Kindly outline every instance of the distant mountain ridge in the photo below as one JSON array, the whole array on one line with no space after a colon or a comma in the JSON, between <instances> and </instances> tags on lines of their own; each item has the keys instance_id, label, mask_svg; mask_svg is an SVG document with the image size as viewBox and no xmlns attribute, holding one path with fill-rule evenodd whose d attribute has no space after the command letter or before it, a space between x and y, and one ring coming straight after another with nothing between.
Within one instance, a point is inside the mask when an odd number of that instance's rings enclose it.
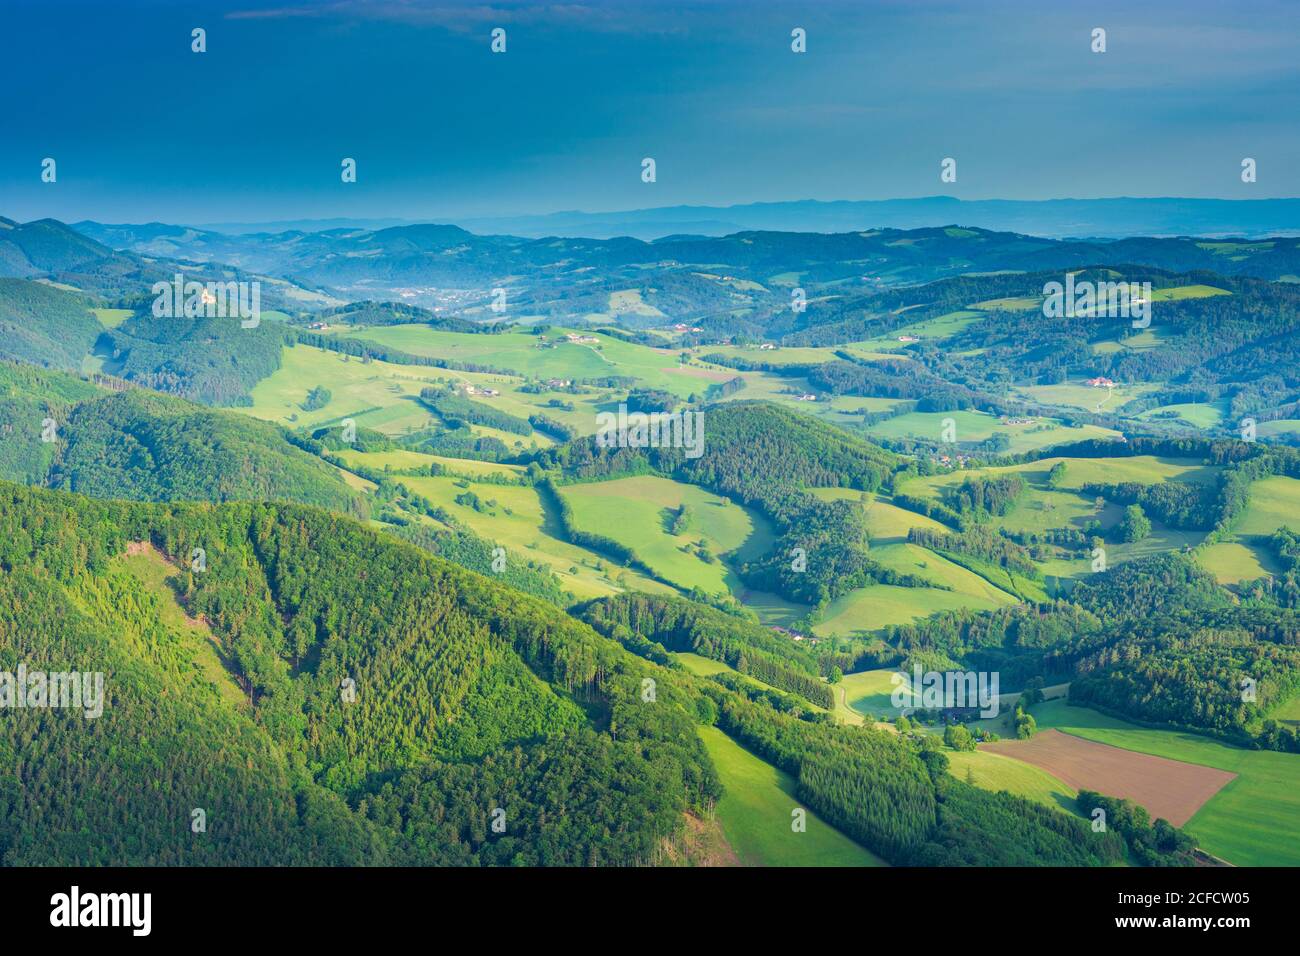
<instances>
[{"instance_id":1,"label":"distant mountain ridge","mask_svg":"<svg viewBox=\"0 0 1300 956\"><path fill-rule=\"evenodd\" d=\"M569 210L537 215L416 218L338 218L201 224L191 227L197 231L236 234L295 232L312 233L341 229L370 231L431 221L451 221L475 233L508 234L528 238L556 237L604 239L625 236L651 241L673 235L719 236L750 230L838 232L872 228L912 229L946 223L1053 238L1119 238L1135 236L1252 236L1300 234L1300 198L1247 200L1162 197L1065 198L1045 200L966 200L945 196L878 200L798 200L714 206L684 205L600 212ZM83 222L73 226L113 246L110 240L81 227L98 224Z\"/></svg>"},{"instance_id":2,"label":"distant mountain ridge","mask_svg":"<svg viewBox=\"0 0 1300 956\"><path fill-rule=\"evenodd\" d=\"M675 232L714 236L749 230L836 232L881 228L912 229L951 223L995 231L1006 231L1050 238L1119 238L1135 236L1256 236L1300 233L1300 199L1233 200L1181 198L1126 198L1027 200L964 200L942 195L909 199L763 202L728 206L679 206L598 213L567 211L538 216L487 217L458 220L471 231L506 232L527 237L580 235L597 238L625 235L652 240Z\"/></svg>"},{"instance_id":3,"label":"distant mountain ridge","mask_svg":"<svg viewBox=\"0 0 1300 956\"><path fill-rule=\"evenodd\" d=\"M650 241L624 235L613 238L480 234L452 224L422 223L385 228L229 235L177 226L77 224L84 234L138 256L169 256L278 276L350 300L397 300L474 319L496 319L487 308L494 288L507 289L511 312L558 319L591 314L606 322L615 315L634 326L650 326L788 302L790 286L834 287L834 294L918 284L964 274L1137 264L1181 272L1200 270L1293 282L1300 273L1300 236L1273 235L1267 240L1223 241L1190 236L1068 240L961 225L968 208L943 201L929 217L953 216L922 228L875 228L832 232L749 229L718 236L675 233ZM631 290L639 297L631 308L610 297Z\"/></svg>"}]
</instances>

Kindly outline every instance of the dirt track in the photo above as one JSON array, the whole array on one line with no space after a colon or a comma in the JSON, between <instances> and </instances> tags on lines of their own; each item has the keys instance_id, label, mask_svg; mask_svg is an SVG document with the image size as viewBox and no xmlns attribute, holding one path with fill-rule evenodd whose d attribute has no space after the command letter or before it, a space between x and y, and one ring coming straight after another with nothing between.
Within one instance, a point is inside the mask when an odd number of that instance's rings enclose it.
<instances>
[{"instance_id":1,"label":"dirt track","mask_svg":"<svg viewBox=\"0 0 1300 956\"><path fill-rule=\"evenodd\" d=\"M1127 798L1146 808L1153 818L1163 818L1180 827L1209 799L1237 775L1230 772L1135 752L1087 740L1054 730L1044 730L1028 740L1008 740L982 745L982 749L1012 757L1044 769L1075 789L1088 789L1110 796Z\"/></svg>"}]
</instances>

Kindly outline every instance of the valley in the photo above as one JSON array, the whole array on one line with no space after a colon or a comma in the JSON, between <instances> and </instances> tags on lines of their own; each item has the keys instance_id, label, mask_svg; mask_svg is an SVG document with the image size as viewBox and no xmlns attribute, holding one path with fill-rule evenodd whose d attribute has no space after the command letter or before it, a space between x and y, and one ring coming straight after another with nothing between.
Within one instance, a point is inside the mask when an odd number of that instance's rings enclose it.
<instances>
[{"instance_id":1,"label":"valley","mask_svg":"<svg viewBox=\"0 0 1300 956\"><path fill-rule=\"evenodd\" d=\"M225 808L268 799L314 808L310 819L263 812L258 834L227 832L199 855L106 808L116 836L90 853L65 826L50 763L15 838L0 846L7 863L42 862L29 836L39 824L61 832L63 858L112 863L342 862L414 865L738 863L749 866L1020 866L1033 845L1054 865L1200 864L1191 847L1234 865L1296 865L1297 707L1300 696L1300 453L1296 446L1298 286L1273 274L1300 274L1293 240L1255 251L1164 238L1089 244L956 228L614 242L479 236L447 226L250 237L3 221L0 290L0 520L6 521L0 654L31 621L29 594L68 610L69 641L124 676L123 698L95 766L146 722L160 722L170 782L144 803L166 816L180 786L208 788ZM265 276L269 305L255 330L217 318L154 320L140 290L184 250L211 276ZM1068 268L1072 277L1151 282L1151 328L1092 314L1049 315L1042 288ZM698 459L675 447L605 447L595 440L600 415L619 410L703 415L705 443ZM895 672L1000 674L999 715L892 702ZM1140 806L1171 826L1093 834L1084 810L1092 792ZM228 729L239 748L176 758L204 722ZM500 839L478 817L509 788L519 829ZM334 706L335 684L355 674L369 694L356 712ZM137 765L123 765L105 791L143 800ZM198 545L212 558L212 576L187 570L181 557ZM27 725L0 739L4 755L29 743ZM808 293L804 311L789 307L795 282ZM509 288L505 312L490 306L495 287ZM166 706L142 703L165 686Z\"/></svg>"}]
</instances>

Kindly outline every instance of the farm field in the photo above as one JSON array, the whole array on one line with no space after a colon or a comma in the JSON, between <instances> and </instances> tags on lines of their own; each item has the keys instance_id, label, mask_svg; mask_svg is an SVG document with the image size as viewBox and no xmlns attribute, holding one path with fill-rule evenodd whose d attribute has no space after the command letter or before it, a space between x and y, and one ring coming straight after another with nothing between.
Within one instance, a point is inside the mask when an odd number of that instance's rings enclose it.
<instances>
[{"instance_id":1,"label":"farm field","mask_svg":"<svg viewBox=\"0 0 1300 956\"><path fill-rule=\"evenodd\" d=\"M670 652L671 656L685 667L693 675L706 678L723 673L729 674L746 683L782 694L789 693L751 675L743 674L727 664L692 652ZM859 725L863 722L860 716L851 711L841 709L838 703L833 713L846 722ZM805 700L802 704L814 712L827 713L825 709Z\"/></svg>"},{"instance_id":2,"label":"farm field","mask_svg":"<svg viewBox=\"0 0 1300 956\"><path fill-rule=\"evenodd\" d=\"M1198 403L1164 405L1135 416L1144 421L1158 421L1168 419L1171 414L1176 417L1178 423L1201 429L1215 429L1223 422L1226 412L1226 403L1219 402L1214 404Z\"/></svg>"},{"instance_id":3,"label":"farm field","mask_svg":"<svg viewBox=\"0 0 1300 956\"><path fill-rule=\"evenodd\" d=\"M899 340L904 336L924 340L946 338L973 323L986 317L982 310L966 309L952 312L926 320L899 327L886 334L841 346L843 350L854 354L859 357L875 357L879 353L905 349L909 343ZM890 358L905 358L905 355L897 355Z\"/></svg>"},{"instance_id":4,"label":"farm field","mask_svg":"<svg viewBox=\"0 0 1300 956\"><path fill-rule=\"evenodd\" d=\"M438 370L397 365L376 361L366 363L354 358L300 344L283 350L281 366L275 373L259 382L252 390L253 405L239 410L255 417L293 427L311 426L348 417L354 417L359 427L366 427L392 435L429 426L436 418L416 401L419 391L433 381ZM316 386L328 388L332 394L331 401L319 410L307 411L302 408L308 392Z\"/></svg>"},{"instance_id":5,"label":"farm field","mask_svg":"<svg viewBox=\"0 0 1300 956\"><path fill-rule=\"evenodd\" d=\"M1271 476L1252 483L1250 490L1250 500L1246 511L1234 529L1238 536L1270 535L1279 528L1288 525L1300 531L1300 480L1283 476Z\"/></svg>"},{"instance_id":6,"label":"farm field","mask_svg":"<svg viewBox=\"0 0 1300 956\"><path fill-rule=\"evenodd\" d=\"M1041 730L1054 728L1076 736L1130 750L1227 771L1238 775L1204 804L1185 826L1206 850L1237 865L1300 866L1300 755L1242 749L1194 733L1146 728L1084 708L1071 706L1060 700L1035 706L1032 711Z\"/></svg>"},{"instance_id":7,"label":"farm field","mask_svg":"<svg viewBox=\"0 0 1300 956\"><path fill-rule=\"evenodd\" d=\"M572 509L574 525L580 530L610 537L627 547L658 574L684 588L699 587L711 594L724 593L741 588L739 582L718 558L733 553L740 562L759 556L770 548L775 535L768 521L761 514L699 488L656 476L639 476L595 483L579 483L558 489ZM670 533L668 510L687 506L693 516L687 529L681 534ZM703 540L713 561L703 560L690 548Z\"/></svg>"},{"instance_id":8,"label":"farm field","mask_svg":"<svg viewBox=\"0 0 1300 956\"><path fill-rule=\"evenodd\" d=\"M919 528L940 531L949 531L945 525L929 517L901 508L878 496L852 489L835 487L810 489L811 493L824 500L843 500L860 501L865 509L870 540L873 546L905 542L910 528Z\"/></svg>"},{"instance_id":9,"label":"farm field","mask_svg":"<svg viewBox=\"0 0 1300 956\"><path fill-rule=\"evenodd\" d=\"M400 365L376 360L366 361L301 344L283 351L281 368L252 389L253 406L237 410L290 427L314 426L352 417L360 427L372 429L394 437L429 426L439 419L416 400L422 388L439 384L469 384L496 389L500 395L474 398L522 419L539 413L589 435L596 430L596 410L611 403L620 392L613 390L594 390L580 394L549 392L537 394L520 391L522 379L499 374L463 372L423 366ZM477 425L471 427L474 434L499 436L510 447L548 447L555 440L539 430L526 437ZM311 413L301 408L309 391L320 384L332 391L330 402ZM547 403L557 399L572 405L572 409L553 407Z\"/></svg>"},{"instance_id":10,"label":"farm field","mask_svg":"<svg viewBox=\"0 0 1300 956\"><path fill-rule=\"evenodd\" d=\"M1275 719L1280 723L1291 725L1293 727L1300 726L1300 697L1296 697L1285 704L1271 715Z\"/></svg>"},{"instance_id":11,"label":"farm field","mask_svg":"<svg viewBox=\"0 0 1300 956\"><path fill-rule=\"evenodd\" d=\"M1257 433L1258 437L1288 439L1295 440L1300 438L1300 420L1294 419L1281 419L1262 423L1257 424Z\"/></svg>"},{"instance_id":12,"label":"farm field","mask_svg":"<svg viewBox=\"0 0 1300 956\"><path fill-rule=\"evenodd\" d=\"M756 346L716 345L697 346L689 351L697 358L702 359L710 355L717 355L746 362L762 363L776 366L799 365L813 366L836 360L835 349L827 347L791 347L779 346L773 349L762 349Z\"/></svg>"},{"instance_id":13,"label":"farm field","mask_svg":"<svg viewBox=\"0 0 1300 956\"><path fill-rule=\"evenodd\" d=\"M703 391L710 383L726 381L736 376L735 370L696 364L679 367L679 353L672 349L657 349L594 332L552 327L542 337L526 331L511 331L499 334L481 334L441 331L421 324L377 327L353 327L342 333L345 337L358 338L399 349L412 354L508 370L525 377L580 380L624 376L636 378L644 386L663 389L684 398ZM563 340L568 333L597 338L596 343L576 343ZM538 348L543 337L555 345Z\"/></svg>"},{"instance_id":14,"label":"farm field","mask_svg":"<svg viewBox=\"0 0 1300 956\"><path fill-rule=\"evenodd\" d=\"M745 679L752 679L741 675L725 663L691 652L673 652L672 657L683 665L693 675L701 677L708 677L721 673L729 673Z\"/></svg>"},{"instance_id":15,"label":"farm field","mask_svg":"<svg viewBox=\"0 0 1300 956\"><path fill-rule=\"evenodd\" d=\"M835 413L843 416L848 420L855 420L864 412L873 413L889 411L903 402L899 399L842 395L837 396L820 396L817 404L821 413ZM803 408L808 409L808 403L799 403Z\"/></svg>"},{"instance_id":16,"label":"farm field","mask_svg":"<svg viewBox=\"0 0 1300 956\"><path fill-rule=\"evenodd\" d=\"M1090 789L1108 795L1132 800L1146 808L1153 818L1163 818L1180 828L1211 798L1235 777L1229 772L1123 749L1046 728L1027 740L1005 740L980 745L983 751L1014 758L1045 770L1074 789Z\"/></svg>"},{"instance_id":17,"label":"farm field","mask_svg":"<svg viewBox=\"0 0 1300 956\"><path fill-rule=\"evenodd\" d=\"M1255 547L1236 541L1219 541L1197 553L1197 562L1214 576L1218 583L1229 586L1257 580L1262 577L1276 575L1281 569L1264 547Z\"/></svg>"},{"instance_id":18,"label":"farm field","mask_svg":"<svg viewBox=\"0 0 1300 956\"><path fill-rule=\"evenodd\" d=\"M879 721L890 722L901 713L893 707L892 696L898 685L892 682L897 671L891 667L845 674L838 687L844 691L846 706L862 717L870 715ZM910 699L910 690L906 690L904 699ZM909 683L905 675L903 687Z\"/></svg>"},{"instance_id":19,"label":"farm field","mask_svg":"<svg viewBox=\"0 0 1300 956\"><path fill-rule=\"evenodd\" d=\"M881 584L872 584L841 596L830 603L821 622L813 630L819 637L848 636L895 624L904 624L940 611L962 609L991 610L1014 601L987 597L980 594L925 588L915 588ZM879 558L879 551L872 550L873 557Z\"/></svg>"},{"instance_id":20,"label":"farm field","mask_svg":"<svg viewBox=\"0 0 1300 956\"><path fill-rule=\"evenodd\" d=\"M944 751L949 760L949 771L954 777L991 791L1005 791L1066 812L1074 813L1077 790L1041 767L994 752L986 745L972 752Z\"/></svg>"},{"instance_id":21,"label":"farm field","mask_svg":"<svg viewBox=\"0 0 1300 956\"><path fill-rule=\"evenodd\" d=\"M1088 439L1114 437L1119 433L1097 426L1067 427L1052 419L1042 419L1030 425L1008 425L989 413L962 410L949 412L912 412L866 426L863 433L872 438L892 440L915 439L937 442L942 439L945 419L953 418L957 444L982 442L997 434L1005 435L1010 440L1009 453L1023 453L1060 444Z\"/></svg>"},{"instance_id":22,"label":"farm field","mask_svg":"<svg viewBox=\"0 0 1300 956\"><path fill-rule=\"evenodd\" d=\"M738 600L758 615L760 621L767 626L780 626L789 627L808 613L809 607L789 600L775 593L752 590L746 588L735 594Z\"/></svg>"},{"instance_id":23,"label":"farm field","mask_svg":"<svg viewBox=\"0 0 1300 956\"><path fill-rule=\"evenodd\" d=\"M628 588L658 593L669 592L666 586L580 547L570 544L559 537L558 518L545 512L538 491L530 486L501 485L444 477L401 477L400 483L446 509L453 516L485 539L529 559L548 565L557 573L563 586L580 598L605 596ZM470 505L456 503L455 497L473 491L484 503L496 501L495 505L484 505L487 511L477 511Z\"/></svg>"},{"instance_id":24,"label":"farm field","mask_svg":"<svg viewBox=\"0 0 1300 956\"><path fill-rule=\"evenodd\" d=\"M885 567L902 574L910 574L953 589L950 593L964 595L979 601L987 601L996 606L1019 603L1015 596L997 587L979 575L926 548L907 543L885 545L871 550L872 558Z\"/></svg>"},{"instance_id":25,"label":"farm field","mask_svg":"<svg viewBox=\"0 0 1300 956\"><path fill-rule=\"evenodd\" d=\"M405 449L396 449L380 452L363 452L346 448L333 453L349 465L380 471L388 467L395 471L415 469L426 469L433 464L441 465L453 473L479 478L490 475L502 477L516 477L524 471L522 466L510 464L432 455Z\"/></svg>"},{"instance_id":26,"label":"farm field","mask_svg":"<svg viewBox=\"0 0 1300 956\"><path fill-rule=\"evenodd\" d=\"M1157 390L1160 386L1151 383L1117 384L1113 389L1092 387L1081 381L1054 385L1039 385L1019 387L1015 391L1022 397L1038 404L1079 409L1096 412L1114 411L1129 401Z\"/></svg>"},{"instance_id":27,"label":"farm field","mask_svg":"<svg viewBox=\"0 0 1300 956\"><path fill-rule=\"evenodd\" d=\"M1252 482L1247 509L1225 540L1215 543L1198 554L1198 561L1223 584L1234 584L1276 574L1281 570L1264 539L1285 525L1300 532L1300 480L1282 476L1272 476Z\"/></svg>"},{"instance_id":28,"label":"farm field","mask_svg":"<svg viewBox=\"0 0 1300 956\"><path fill-rule=\"evenodd\" d=\"M1209 483L1215 481L1219 470L1192 460L1141 456L1108 459L1052 457L1019 465L971 470L956 470L909 481L902 490L907 494L934 499L940 498L946 489L958 487L971 475L993 476L1011 473L1022 474L1029 486L1014 510L996 520L997 526L1015 533L1041 532L1056 528L1085 529L1094 519L1107 529L1120 521L1123 507L1107 501L1099 512L1094 498L1079 493L1085 484L1131 482L1156 484L1172 480L1194 483ZM1153 520L1151 537L1137 543L1107 545L1110 561L1120 561L1161 550L1177 549L1198 543L1204 534L1168 528ZM1060 561L1043 563L1045 571L1070 576L1090 567L1086 561L1059 568ZM1048 472L1058 462L1066 463L1066 472L1057 489L1045 486Z\"/></svg>"},{"instance_id":29,"label":"farm field","mask_svg":"<svg viewBox=\"0 0 1300 956\"><path fill-rule=\"evenodd\" d=\"M829 866L838 867L885 866L884 862L807 810L805 833L791 831L792 811L801 806L795 795L795 781L790 775L758 758L715 727L699 727L698 732L717 769L726 792L715 809L727 840L745 866Z\"/></svg>"},{"instance_id":30,"label":"farm field","mask_svg":"<svg viewBox=\"0 0 1300 956\"><path fill-rule=\"evenodd\" d=\"M115 328L135 313L129 309L95 308L91 310L100 324L106 328Z\"/></svg>"}]
</instances>

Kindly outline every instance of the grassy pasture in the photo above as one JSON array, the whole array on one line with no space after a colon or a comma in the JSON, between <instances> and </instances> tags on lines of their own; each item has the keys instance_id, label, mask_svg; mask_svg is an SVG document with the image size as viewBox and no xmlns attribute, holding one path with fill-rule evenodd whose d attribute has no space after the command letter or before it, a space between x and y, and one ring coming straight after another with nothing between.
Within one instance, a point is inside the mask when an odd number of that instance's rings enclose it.
<instances>
[{"instance_id":1,"label":"grassy pasture","mask_svg":"<svg viewBox=\"0 0 1300 956\"><path fill-rule=\"evenodd\" d=\"M882 357L878 354L904 350L911 343L900 341L900 337L934 340L946 338L957 333L971 324L987 317L983 312L971 309L953 311L930 319L905 325L878 336L844 345L842 349L859 357ZM883 357L904 358L904 354Z\"/></svg>"},{"instance_id":2,"label":"grassy pasture","mask_svg":"<svg viewBox=\"0 0 1300 956\"><path fill-rule=\"evenodd\" d=\"M891 668L884 668L845 674L839 687L844 689L846 706L861 716L871 715L879 721L890 722L901 713L893 707L892 696L898 685L891 681L897 671ZM908 681L904 680L904 701L910 701L911 697Z\"/></svg>"},{"instance_id":3,"label":"grassy pasture","mask_svg":"<svg viewBox=\"0 0 1300 956\"><path fill-rule=\"evenodd\" d=\"M868 529L872 546L905 542L912 527L940 531L948 530L943 524L928 517L899 507L880 497L852 489L836 487L811 489L811 493L824 500L848 500L860 502L865 510Z\"/></svg>"},{"instance_id":4,"label":"grassy pasture","mask_svg":"<svg viewBox=\"0 0 1300 956\"><path fill-rule=\"evenodd\" d=\"M497 485L444 476L440 477L403 477L398 480L413 491L426 496L482 537L517 555L548 565L557 573L563 586L580 598L605 596L627 588L663 593L669 590L666 586L580 547L569 544L560 537L557 517L545 510L537 490L530 486ZM473 491L483 502L496 501L485 513L454 500L466 491Z\"/></svg>"},{"instance_id":5,"label":"grassy pasture","mask_svg":"<svg viewBox=\"0 0 1300 956\"><path fill-rule=\"evenodd\" d=\"M253 406L241 410L256 417L293 427L310 426L351 416L360 425L395 437L436 423L439 418L416 401L421 389L434 384L469 384L497 389L499 396L474 398L519 418L540 414L587 434L595 433L597 410L612 407L623 392L611 389L596 389L580 394L553 392L537 394L521 391L522 378L498 374L461 372L430 367L401 365L377 361L368 362L300 344L284 350L281 368L252 389ZM510 447L549 447L555 440L539 430L525 436L476 425L471 427L475 435L490 435L501 438ZM332 392L330 403L310 413L301 408L309 390L322 384ZM547 405L554 398L573 405L572 411Z\"/></svg>"},{"instance_id":6,"label":"grassy pasture","mask_svg":"<svg viewBox=\"0 0 1300 956\"><path fill-rule=\"evenodd\" d=\"M792 832L792 811L802 806L795 796L796 782L791 776L750 753L717 728L700 726L698 732L718 772L726 792L715 809L725 836L743 864L753 866L883 866L884 862L825 822L810 810L806 811L806 832Z\"/></svg>"},{"instance_id":7,"label":"grassy pasture","mask_svg":"<svg viewBox=\"0 0 1300 956\"><path fill-rule=\"evenodd\" d=\"M102 326L106 328L115 328L121 324L128 318L134 314L132 310L126 309L96 308L91 310Z\"/></svg>"},{"instance_id":8,"label":"grassy pasture","mask_svg":"<svg viewBox=\"0 0 1300 956\"><path fill-rule=\"evenodd\" d=\"M1300 481L1283 476L1271 476L1252 483L1247 509L1225 540L1210 546L1199 554L1198 561L1223 584L1234 584L1278 573L1280 569L1264 539L1284 525L1300 531Z\"/></svg>"},{"instance_id":9,"label":"grassy pasture","mask_svg":"<svg viewBox=\"0 0 1300 956\"><path fill-rule=\"evenodd\" d=\"M853 591L832 601L821 622L813 630L819 636L846 636L875 630L888 625L907 623L940 611L968 608L979 610L991 610L1008 602L956 591L945 591L928 588L912 588L880 584L873 584Z\"/></svg>"},{"instance_id":10,"label":"grassy pasture","mask_svg":"<svg viewBox=\"0 0 1300 956\"><path fill-rule=\"evenodd\" d=\"M379 343L417 355L446 359L465 363L492 366L533 378L594 379L615 376L633 377L645 386L663 389L684 398L694 393L702 393L710 383L728 380L736 375L734 370L694 363L681 368L677 349L655 348L588 331L552 327L540 337L525 331L511 331L495 335L449 332L422 325L397 326L352 328L341 334ZM569 331L597 338L597 343L576 343L562 340ZM538 348L542 337L554 343L553 347Z\"/></svg>"},{"instance_id":11,"label":"grassy pasture","mask_svg":"<svg viewBox=\"0 0 1300 956\"><path fill-rule=\"evenodd\" d=\"M739 561L759 556L770 548L775 533L764 516L702 489L657 476L638 476L603 482L564 486L559 490L573 510L573 520L578 529L607 536L628 547L656 573L686 589L698 586L710 593L724 593L740 589L740 583L720 560L706 561L685 549L703 540L714 559L735 552ZM686 505L694 515L689 526L682 534L670 534L667 511Z\"/></svg>"},{"instance_id":12,"label":"grassy pasture","mask_svg":"<svg viewBox=\"0 0 1300 956\"><path fill-rule=\"evenodd\" d=\"M1275 421L1262 422L1257 425L1257 435L1264 438L1291 439L1300 439L1300 420L1294 419L1280 419Z\"/></svg>"},{"instance_id":13,"label":"grassy pasture","mask_svg":"<svg viewBox=\"0 0 1300 956\"><path fill-rule=\"evenodd\" d=\"M790 347L780 346L774 349L761 349L757 346L714 345L698 346L690 351L699 358L714 354L743 361L783 366L792 365L817 365L836 360L835 349L827 347Z\"/></svg>"},{"instance_id":14,"label":"grassy pasture","mask_svg":"<svg viewBox=\"0 0 1300 956\"><path fill-rule=\"evenodd\" d=\"M1018 603L1014 596L996 587L984 578L926 548L907 543L895 543L872 549L871 554L873 560L898 573L915 575L939 585L952 588L952 593L966 596L977 602L988 602L995 606Z\"/></svg>"},{"instance_id":15,"label":"grassy pasture","mask_svg":"<svg viewBox=\"0 0 1300 956\"><path fill-rule=\"evenodd\" d=\"M864 432L870 437L881 439L914 439L937 442L943 439L945 418L954 420L956 440L959 444L984 441L996 434L1005 434L1010 440L1009 453L1022 453L1063 443L1095 438L1114 437L1117 433L1112 430L1090 425L1072 428L1050 419L1042 419L1031 425L1007 425L996 416L980 411L962 410L946 412L913 412L879 422L867 427Z\"/></svg>"},{"instance_id":16,"label":"grassy pasture","mask_svg":"<svg viewBox=\"0 0 1300 956\"><path fill-rule=\"evenodd\" d=\"M1236 541L1220 541L1198 553L1197 559L1199 564L1213 575L1220 584L1231 585L1254 581L1262 577L1276 575L1280 568L1265 548L1252 546Z\"/></svg>"},{"instance_id":17,"label":"grassy pasture","mask_svg":"<svg viewBox=\"0 0 1300 956\"><path fill-rule=\"evenodd\" d=\"M1113 412L1129 401L1157 390L1160 386L1151 383L1119 384L1112 388L1089 386L1080 381L1049 385L1032 385L1015 388L1016 393L1027 400L1043 405L1080 409L1092 412Z\"/></svg>"},{"instance_id":18,"label":"grassy pasture","mask_svg":"<svg viewBox=\"0 0 1300 956\"><path fill-rule=\"evenodd\" d=\"M968 476L1019 473L1029 485L1023 497L1009 514L995 518L994 525L1015 533L1039 533L1058 528L1071 528L1082 531L1095 519L1105 531L1121 520L1123 507L1106 501L1098 511L1095 498L1080 493L1084 484L1132 481L1151 485L1171 480L1203 484L1214 483L1220 470L1195 460L1140 456L1106 459L1053 457L1013 466L951 471L908 481L903 490L908 494L935 499L942 497L945 489L960 486ZM1176 550L1199 544L1204 533L1172 529L1153 519L1151 536L1136 543L1107 543L1107 560L1112 564L1161 551ZM1045 574L1068 578L1091 572L1091 559L1057 559L1038 562ZM1066 463L1066 473L1058 488L1047 488L1046 481L1049 470L1060 461Z\"/></svg>"},{"instance_id":19,"label":"grassy pasture","mask_svg":"<svg viewBox=\"0 0 1300 956\"><path fill-rule=\"evenodd\" d=\"M347 361L339 354L302 345L283 350L281 367L252 389L253 405L239 410L255 417L292 427L310 426L344 417L354 417L359 425L392 435L429 426L436 418L416 401L419 391L433 381L438 370L396 365L377 361L364 363L354 357ZM325 386L332 393L330 402L320 409L308 412L302 408L308 392L316 386Z\"/></svg>"},{"instance_id":20,"label":"grassy pasture","mask_svg":"<svg viewBox=\"0 0 1300 956\"><path fill-rule=\"evenodd\" d=\"M368 469L383 471L387 466L396 471L419 468L426 469L433 464L439 464L453 473L479 478L488 475L511 477L521 474L524 470L522 466L517 465L431 455L404 449L397 449L381 452L361 452L354 449L344 449L334 453L350 466L363 466Z\"/></svg>"},{"instance_id":21,"label":"grassy pasture","mask_svg":"<svg viewBox=\"0 0 1300 956\"><path fill-rule=\"evenodd\" d=\"M1077 813L1075 801L1078 792L1045 770L1007 756L978 749L972 752L944 751L949 759L949 771L954 777L991 791L1005 791L1066 812Z\"/></svg>"},{"instance_id":22,"label":"grassy pasture","mask_svg":"<svg viewBox=\"0 0 1300 956\"><path fill-rule=\"evenodd\" d=\"M745 677L723 662L717 661L692 652L676 652L671 655L695 676L707 678L720 673L727 673Z\"/></svg>"},{"instance_id":23,"label":"grassy pasture","mask_svg":"<svg viewBox=\"0 0 1300 956\"><path fill-rule=\"evenodd\" d=\"M1176 418L1176 423L1202 429L1210 429L1218 427L1225 417L1226 403L1217 402L1212 404L1196 403L1173 404L1159 407L1140 414L1139 419L1149 421L1175 420L1166 418L1171 412Z\"/></svg>"}]
</instances>

